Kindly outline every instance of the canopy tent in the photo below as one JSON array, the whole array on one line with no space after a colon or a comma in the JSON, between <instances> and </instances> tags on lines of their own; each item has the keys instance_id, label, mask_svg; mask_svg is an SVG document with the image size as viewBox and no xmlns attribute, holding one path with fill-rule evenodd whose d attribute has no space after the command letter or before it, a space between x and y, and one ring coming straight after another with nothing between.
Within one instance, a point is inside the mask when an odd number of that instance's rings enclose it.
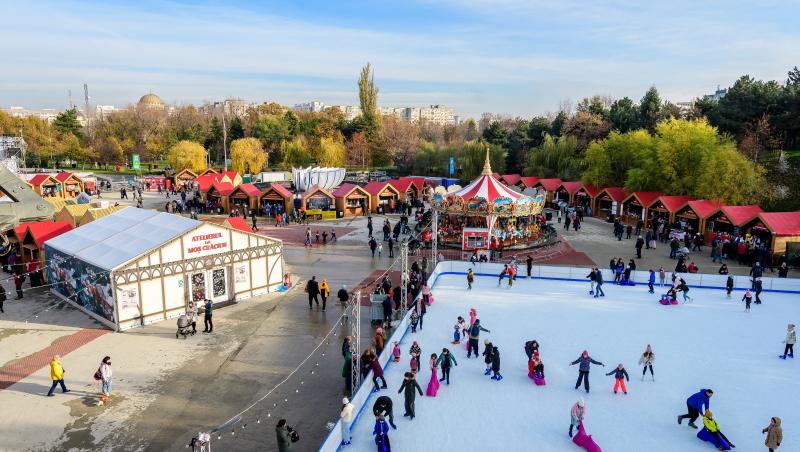
<instances>
[{"instance_id":1,"label":"canopy tent","mask_svg":"<svg viewBox=\"0 0 800 452\"><path fill-rule=\"evenodd\" d=\"M689 202L695 200L690 196L673 196L665 195L660 197L651 205L649 209L652 214L651 217L659 215L667 219L669 223L673 223L675 220L675 215L677 211L686 206Z\"/></svg>"},{"instance_id":2,"label":"canopy tent","mask_svg":"<svg viewBox=\"0 0 800 452\"><path fill-rule=\"evenodd\" d=\"M709 223L707 219L720 210L723 205L721 202L712 200L691 200L682 207L675 210L674 221L681 221L693 223L697 230L703 233L708 241L710 235L704 232L708 230L713 230L713 222Z\"/></svg>"},{"instance_id":3,"label":"canopy tent","mask_svg":"<svg viewBox=\"0 0 800 452\"><path fill-rule=\"evenodd\" d=\"M187 304L208 298L215 302L246 298L266 292L281 283L283 274L282 245L280 241L166 213L134 208L123 209L47 241L45 251L48 261L47 272L50 283L61 283L53 287L54 292L113 329L126 329L180 315L186 312Z\"/></svg>"},{"instance_id":4,"label":"canopy tent","mask_svg":"<svg viewBox=\"0 0 800 452\"><path fill-rule=\"evenodd\" d=\"M327 190L331 190L341 184L345 177L345 168L314 167L306 168L292 168L292 180L297 191L306 191L311 187L315 185L319 186Z\"/></svg>"}]
</instances>

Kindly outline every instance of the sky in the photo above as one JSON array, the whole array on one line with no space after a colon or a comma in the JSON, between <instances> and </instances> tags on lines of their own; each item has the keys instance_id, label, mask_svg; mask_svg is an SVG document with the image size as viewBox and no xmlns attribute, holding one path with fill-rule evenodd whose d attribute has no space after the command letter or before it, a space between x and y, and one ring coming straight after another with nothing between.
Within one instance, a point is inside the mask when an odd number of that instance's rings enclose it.
<instances>
[{"instance_id":1,"label":"sky","mask_svg":"<svg viewBox=\"0 0 800 452\"><path fill-rule=\"evenodd\" d=\"M683 102L732 84L741 75L784 81L790 68L800 64L800 1L697 1L644 2L638 1L514 0L248 1L155 1L115 2L26 0L4 4L0 78L0 107L66 108L70 89L74 103L83 104L83 84L88 83L91 104L124 106L136 102L140 96L151 91L173 105L198 104L232 97L254 102L274 101L287 105L314 100L335 104L358 104L357 79L361 67L368 61L374 66L380 106L450 105L461 117L477 117L484 112L523 117L552 113L561 105L594 95L638 99L654 84L665 99Z\"/></svg>"}]
</instances>

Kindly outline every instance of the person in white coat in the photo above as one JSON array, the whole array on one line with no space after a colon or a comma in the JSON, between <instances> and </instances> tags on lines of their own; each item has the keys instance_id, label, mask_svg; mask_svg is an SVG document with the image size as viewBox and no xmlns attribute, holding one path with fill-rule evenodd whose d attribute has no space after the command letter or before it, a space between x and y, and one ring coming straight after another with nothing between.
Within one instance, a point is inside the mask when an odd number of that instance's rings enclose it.
<instances>
[{"instance_id":1,"label":"person in white coat","mask_svg":"<svg viewBox=\"0 0 800 452\"><path fill-rule=\"evenodd\" d=\"M341 421L342 445L347 445L351 444L350 430L351 424L354 418L355 413L354 406L347 397L342 399L343 407L340 415Z\"/></svg>"},{"instance_id":2,"label":"person in white coat","mask_svg":"<svg viewBox=\"0 0 800 452\"><path fill-rule=\"evenodd\" d=\"M101 391L104 396L109 396L112 389L112 383L113 373L111 365L111 359L108 355L102 359L100 368L101 384Z\"/></svg>"}]
</instances>

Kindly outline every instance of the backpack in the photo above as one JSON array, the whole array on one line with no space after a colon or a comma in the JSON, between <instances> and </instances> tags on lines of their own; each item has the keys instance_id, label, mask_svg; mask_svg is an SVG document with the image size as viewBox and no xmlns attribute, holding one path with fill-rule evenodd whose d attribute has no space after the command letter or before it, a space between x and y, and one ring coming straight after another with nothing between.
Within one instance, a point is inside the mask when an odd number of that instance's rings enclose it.
<instances>
[{"instance_id":1,"label":"backpack","mask_svg":"<svg viewBox=\"0 0 800 452\"><path fill-rule=\"evenodd\" d=\"M98 367L97 371L94 373L93 378L98 381L102 380L102 378L101 367Z\"/></svg>"}]
</instances>

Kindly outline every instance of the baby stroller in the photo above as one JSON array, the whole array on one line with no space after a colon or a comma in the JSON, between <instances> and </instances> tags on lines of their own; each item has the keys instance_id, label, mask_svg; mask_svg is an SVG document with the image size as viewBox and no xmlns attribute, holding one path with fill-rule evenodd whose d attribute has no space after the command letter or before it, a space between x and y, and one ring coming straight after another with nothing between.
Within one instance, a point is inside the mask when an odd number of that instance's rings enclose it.
<instances>
[{"instance_id":1,"label":"baby stroller","mask_svg":"<svg viewBox=\"0 0 800 452\"><path fill-rule=\"evenodd\" d=\"M683 246L676 251L676 258L679 259L684 259L684 260L688 259L690 252L690 250L685 246Z\"/></svg>"},{"instance_id":2,"label":"baby stroller","mask_svg":"<svg viewBox=\"0 0 800 452\"><path fill-rule=\"evenodd\" d=\"M177 321L177 325L176 338L179 338L181 335L185 340L187 336L195 334L195 330L192 326L190 318L185 314L184 314L179 317Z\"/></svg>"}]
</instances>

